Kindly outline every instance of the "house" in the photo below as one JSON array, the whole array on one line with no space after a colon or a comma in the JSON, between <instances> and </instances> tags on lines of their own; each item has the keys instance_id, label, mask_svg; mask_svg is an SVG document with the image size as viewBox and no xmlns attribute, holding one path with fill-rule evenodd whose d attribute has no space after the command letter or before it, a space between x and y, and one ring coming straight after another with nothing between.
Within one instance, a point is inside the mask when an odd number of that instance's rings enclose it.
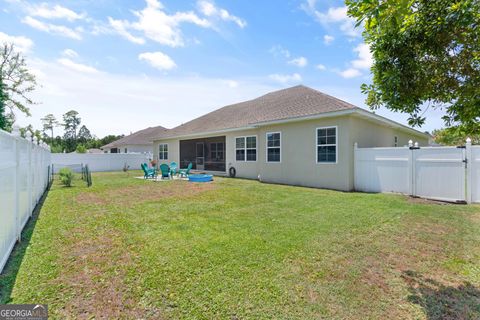
<instances>
[{"instance_id":1,"label":"house","mask_svg":"<svg viewBox=\"0 0 480 320\"><path fill-rule=\"evenodd\" d=\"M192 161L194 169L233 175L244 178L259 179L266 182L343 190L353 190L354 168L354 142L360 147L385 147L406 146L410 139L422 145L428 145L429 135L418 131L328 95L304 86L296 86L267 94L255 99L223 107L172 129L154 139L154 157L161 163L178 162L183 169Z\"/></svg>"},{"instance_id":2,"label":"house","mask_svg":"<svg viewBox=\"0 0 480 320\"><path fill-rule=\"evenodd\" d=\"M101 147L104 153L152 153L152 139L155 138L161 137L169 130L161 126L151 127L141 130Z\"/></svg>"}]
</instances>

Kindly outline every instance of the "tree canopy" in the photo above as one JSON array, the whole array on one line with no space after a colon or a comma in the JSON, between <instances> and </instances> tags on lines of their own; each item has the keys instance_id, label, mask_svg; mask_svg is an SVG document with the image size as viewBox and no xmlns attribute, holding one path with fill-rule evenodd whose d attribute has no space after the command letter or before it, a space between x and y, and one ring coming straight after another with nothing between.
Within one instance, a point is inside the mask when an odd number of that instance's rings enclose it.
<instances>
[{"instance_id":1,"label":"tree canopy","mask_svg":"<svg viewBox=\"0 0 480 320\"><path fill-rule=\"evenodd\" d=\"M54 137L54 127L56 127L60 125L56 118L53 114L47 114L45 117L41 118L42 123L43 127L43 131L45 136L47 136L46 132L49 131L50 131L50 138L53 139Z\"/></svg>"},{"instance_id":2,"label":"tree canopy","mask_svg":"<svg viewBox=\"0 0 480 320\"><path fill-rule=\"evenodd\" d=\"M30 111L29 106L36 103L28 95L36 88L36 80L34 75L28 69L24 57L18 52L16 52L13 44L4 44L0 49L0 129L7 129L15 121L15 115L14 111L17 110L30 117Z\"/></svg>"},{"instance_id":3,"label":"tree canopy","mask_svg":"<svg viewBox=\"0 0 480 320\"><path fill-rule=\"evenodd\" d=\"M410 114L409 123L414 126L421 126L425 121L424 112L429 108L441 109L446 126L460 126L469 133L479 132L480 106L480 1L474 0L347 0L348 14L364 25L364 36L366 43L370 45L374 60L372 68L373 84L362 84L362 91L367 94L366 102L373 110L383 106L393 111Z\"/></svg>"}]
</instances>

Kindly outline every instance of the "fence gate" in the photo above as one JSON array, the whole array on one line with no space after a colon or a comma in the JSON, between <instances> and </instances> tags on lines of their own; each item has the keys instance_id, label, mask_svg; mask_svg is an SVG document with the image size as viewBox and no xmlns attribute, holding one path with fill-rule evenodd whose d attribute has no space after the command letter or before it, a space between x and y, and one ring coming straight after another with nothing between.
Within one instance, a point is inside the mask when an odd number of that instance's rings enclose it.
<instances>
[{"instance_id":1,"label":"fence gate","mask_svg":"<svg viewBox=\"0 0 480 320\"><path fill-rule=\"evenodd\" d=\"M429 147L427 148L413 149L412 155L413 171L412 175L414 178L412 182L413 186L412 194L416 196L433 199L456 202L466 202L466 155L465 148L449 147Z\"/></svg>"}]
</instances>

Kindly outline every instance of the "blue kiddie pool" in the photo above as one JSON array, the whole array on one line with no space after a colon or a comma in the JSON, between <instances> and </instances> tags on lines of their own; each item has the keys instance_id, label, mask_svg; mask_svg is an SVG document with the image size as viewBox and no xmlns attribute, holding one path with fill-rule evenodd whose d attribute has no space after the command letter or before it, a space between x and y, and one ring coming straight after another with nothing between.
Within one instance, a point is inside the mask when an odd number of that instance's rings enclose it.
<instances>
[{"instance_id":1,"label":"blue kiddie pool","mask_svg":"<svg viewBox=\"0 0 480 320\"><path fill-rule=\"evenodd\" d=\"M188 176L189 181L194 182L209 182L213 180L213 176L212 175L204 174L192 174Z\"/></svg>"}]
</instances>

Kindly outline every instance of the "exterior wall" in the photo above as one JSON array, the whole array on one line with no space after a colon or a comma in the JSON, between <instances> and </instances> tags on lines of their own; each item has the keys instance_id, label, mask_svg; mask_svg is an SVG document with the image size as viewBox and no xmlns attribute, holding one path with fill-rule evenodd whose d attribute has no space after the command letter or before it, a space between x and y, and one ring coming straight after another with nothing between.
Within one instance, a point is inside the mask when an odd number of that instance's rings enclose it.
<instances>
[{"instance_id":1,"label":"exterior wall","mask_svg":"<svg viewBox=\"0 0 480 320\"><path fill-rule=\"evenodd\" d=\"M153 158L158 161L157 162L157 166L159 166L164 163L169 164L173 161L180 163L179 141L181 140L177 139L166 139L168 140L155 141L153 144ZM160 143L164 144L168 144L168 159L164 160L159 160L159 145Z\"/></svg>"},{"instance_id":2,"label":"exterior wall","mask_svg":"<svg viewBox=\"0 0 480 320\"><path fill-rule=\"evenodd\" d=\"M116 147L119 151L118 153L125 153L125 148L127 148L127 153L152 153L152 145L118 145L120 146ZM106 153L111 153L111 148L106 148L108 149L105 149L103 150L108 152Z\"/></svg>"},{"instance_id":3,"label":"exterior wall","mask_svg":"<svg viewBox=\"0 0 480 320\"><path fill-rule=\"evenodd\" d=\"M404 130L392 128L375 121L371 121L357 116L341 116L265 126L253 129L218 134L206 135L201 137L218 136L226 136L226 168L235 167L237 177L253 179L260 178L261 181L275 183L341 190L347 191L353 190L354 185L353 156L354 158L353 144L358 141L359 147L394 147L394 137L398 136L398 146L408 145L408 140L418 141L420 145L428 145L428 139L420 134L413 135ZM317 163L316 156L316 128L337 126L337 163ZM257 161L235 161L235 137L252 136L257 136ZM281 163L270 163L266 161L266 136L267 132L281 132ZM169 159L159 163L179 162L179 138L160 141L169 145ZM154 157L158 160L158 147L159 141L154 141Z\"/></svg>"},{"instance_id":4,"label":"exterior wall","mask_svg":"<svg viewBox=\"0 0 480 320\"><path fill-rule=\"evenodd\" d=\"M420 134L415 134L396 128L386 126L374 121L363 118L351 116L350 119L351 139L350 143L353 147L354 142L358 142L358 147L362 148L373 147L395 147L394 141L394 137L398 136L398 142L397 146L399 147L408 145L408 141L418 142L420 146L424 146L428 145L428 138Z\"/></svg>"}]
</instances>

